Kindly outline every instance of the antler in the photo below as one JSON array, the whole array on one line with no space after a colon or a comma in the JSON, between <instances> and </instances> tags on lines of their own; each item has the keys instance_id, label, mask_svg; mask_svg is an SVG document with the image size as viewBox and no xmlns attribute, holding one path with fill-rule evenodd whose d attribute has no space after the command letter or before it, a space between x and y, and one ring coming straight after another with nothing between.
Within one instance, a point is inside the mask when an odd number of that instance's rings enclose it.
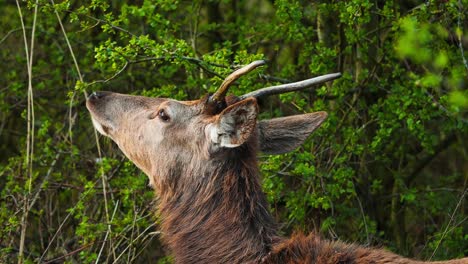
<instances>
[{"instance_id":1,"label":"antler","mask_svg":"<svg viewBox=\"0 0 468 264\"><path fill-rule=\"evenodd\" d=\"M331 73L333 74L328 74L297 82L280 85L263 88L246 94L239 97L240 100L243 100L249 97L253 97L258 98L263 96L267 96L277 94L285 93L304 89L309 88L314 85L319 84L336 79L341 77L341 73Z\"/></svg>"},{"instance_id":2,"label":"antler","mask_svg":"<svg viewBox=\"0 0 468 264\"><path fill-rule=\"evenodd\" d=\"M226 106L225 97L228 91L230 85L243 75L244 75L258 67L266 64L265 60L257 60L233 72L226 78L218 89L213 95L209 97L205 107L205 112L212 114L217 114L223 110ZM285 84L263 88L246 94L239 97L239 100L243 100L249 97L259 98L259 97L296 91L308 88L312 86L336 79L341 77L341 73L332 73L297 82Z\"/></svg>"},{"instance_id":3,"label":"antler","mask_svg":"<svg viewBox=\"0 0 468 264\"><path fill-rule=\"evenodd\" d=\"M243 75L244 75L258 67L266 64L265 60L257 60L237 70L232 73L227 77L225 79L221 85L218 89L213 95L209 97L205 111L211 112L211 113L215 114L222 110L226 107L225 97L228 91L230 85Z\"/></svg>"}]
</instances>

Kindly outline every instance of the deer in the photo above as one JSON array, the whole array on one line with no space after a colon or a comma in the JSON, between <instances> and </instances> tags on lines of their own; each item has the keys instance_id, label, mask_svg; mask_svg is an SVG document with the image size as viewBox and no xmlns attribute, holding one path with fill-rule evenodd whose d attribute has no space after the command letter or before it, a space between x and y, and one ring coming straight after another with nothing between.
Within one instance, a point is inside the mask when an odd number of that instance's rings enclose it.
<instances>
[{"instance_id":1,"label":"deer","mask_svg":"<svg viewBox=\"0 0 468 264\"><path fill-rule=\"evenodd\" d=\"M314 232L308 235L296 232L290 238L279 236L279 226L270 212L266 197L262 190L257 156L258 152L269 154L280 154L292 151L301 145L327 118L327 113L323 111L257 121L259 108L257 98L268 95L300 90L338 78L340 73L330 74L298 82L264 88L241 96L227 95L229 87L241 76L264 64L266 61L254 61L229 75L214 94L190 101L181 101L165 98L156 98L107 92L94 92L86 99L86 106L90 113L92 122L98 132L112 139L129 159L148 176L150 185L154 190L157 197L157 209L161 218L162 239L173 256L175 263L308 263L327 264L350 263L424 263L419 261L406 258L383 249L367 247L324 239ZM467 258L430 263L468 264Z\"/></svg>"}]
</instances>

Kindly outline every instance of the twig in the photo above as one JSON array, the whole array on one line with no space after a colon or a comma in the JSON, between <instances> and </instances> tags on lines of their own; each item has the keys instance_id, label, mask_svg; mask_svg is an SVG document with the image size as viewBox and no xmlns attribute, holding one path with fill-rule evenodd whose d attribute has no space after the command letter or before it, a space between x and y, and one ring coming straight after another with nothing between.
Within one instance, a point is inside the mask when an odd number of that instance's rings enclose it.
<instances>
[{"instance_id":1,"label":"twig","mask_svg":"<svg viewBox=\"0 0 468 264\"><path fill-rule=\"evenodd\" d=\"M57 9L54 8L54 13L55 13L59 23L64 36L71 55L77 72L80 80L83 84L83 78L71 45L60 17L58 13ZM104 171L102 166L100 167L102 186L103 184L103 192L105 209L108 232L111 233L111 228L109 215L108 208L108 203L107 198L106 187L108 183L106 179ZM100 146L96 129L94 129L94 133L99 157L101 159L102 156ZM72 104L75 94L73 91L73 95L70 101L70 115L71 115L71 111ZM83 89L84 95L87 99L88 96L87 91ZM71 130L72 124L71 121L71 116L69 117L70 123L69 130ZM51 0L51 4L55 6L54 0ZM112 247L112 251L115 257L115 252ZM110 244L112 245L112 240L110 240ZM69 135L71 136L71 131L70 131Z\"/></svg>"},{"instance_id":2,"label":"twig","mask_svg":"<svg viewBox=\"0 0 468 264\"><path fill-rule=\"evenodd\" d=\"M197 49L198 51L197 45L198 29L199 25L199 21L201 17L200 14L202 5L201 2L196 1L192 1L192 10L196 10L196 12L191 12L193 18L194 17L196 18L194 19L190 19L190 25L189 29L190 33L190 39L195 56L199 55L198 54ZM193 20L195 20L195 24L192 24Z\"/></svg>"},{"instance_id":3,"label":"twig","mask_svg":"<svg viewBox=\"0 0 468 264\"><path fill-rule=\"evenodd\" d=\"M135 238L134 241L137 240L151 228L156 225L156 223L152 223ZM115 259L114 259L113 263L119 263L117 262L128 249L131 245L131 243L129 243L129 245L125 248L124 248L119 256Z\"/></svg>"},{"instance_id":4,"label":"twig","mask_svg":"<svg viewBox=\"0 0 468 264\"><path fill-rule=\"evenodd\" d=\"M367 245L371 245L369 244L371 243L370 238L367 223L365 215L363 206L361 201L359 197L360 196L356 194L355 196L359 206L361 215L363 220L364 225L366 234ZM353 187L356 191L356 187L354 183L354 182L352 182L353 186Z\"/></svg>"},{"instance_id":5,"label":"twig","mask_svg":"<svg viewBox=\"0 0 468 264\"><path fill-rule=\"evenodd\" d=\"M216 76L222 79L224 79L224 77L217 73L211 70L207 67L206 68L205 64L208 65L215 67L224 68L233 68L237 67L233 65L229 66L223 65L221 64L204 61L200 59L186 56L170 55L172 56L152 57L144 58L139 60L131 61L131 63L138 63L147 61L160 60L180 59L192 62L211 74Z\"/></svg>"},{"instance_id":6,"label":"twig","mask_svg":"<svg viewBox=\"0 0 468 264\"><path fill-rule=\"evenodd\" d=\"M32 208L39 197L39 195L41 191L45 186L46 185L55 165L61 154L61 152L58 152L55 157L50 166L46 174L46 175L37 189L37 191L35 191L35 194L31 201L31 202L29 205L28 211Z\"/></svg>"},{"instance_id":7,"label":"twig","mask_svg":"<svg viewBox=\"0 0 468 264\"><path fill-rule=\"evenodd\" d=\"M147 240L148 238L152 237L161 233L160 231L155 231L157 232L151 232L143 238L142 242L144 242L145 243L136 254L137 255L134 255L130 262L130 263L134 263L135 259L144 251L151 241L152 240ZM145 241L146 240L146 243Z\"/></svg>"},{"instance_id":8,"label":"twig","mask_svg":"<svg viewBox=\"0 0 468 264\"><path fill-rule=\"evenodd\" d=\"M107 241L107 239L111 231L112 230L108 229L105 236L103 243L96 259L96 263L98 263L99 260L104 248ZM118 199L117 202L114 208L114 209L111 220L112 222L113 220L118 207L119 203ZM107 224L110 225L110 223ZM115 255L114 258L115 260Z\"/></svg>"},{"instance_id":9,"label":"twig","mask_svg":"<svg viewBox=\"0 0 468 264\"><path fill-rule=\"evenodd\" d=\"M73 51L69 40L67 35L60 17L57 10L54 7L54 12L58 20L60 27L62 31L68 47L74 63L76 71L77 71L80 81L83 81L82 75L75 56ZM56 6L55 5L54 0L51 0L52 5ZM86 95L87 97L86 91L84 91Z\"/></svg>"},{"instance_id":10,"label":"twig","mask_svg":"<svg viewBox=\"0 0 468 264\"><path fill-rule=\"evenodd\" d=\"M134 217L132 223L131 234L130 239L130 243L133 243L134 239L135 232L135 228L137 216L137 211L135 209L135 204L133 204ZM130 263L130 255L131 257L130 251L128 255L127 253L127 263ZM135 252L134 250L133 252Z\"/></svg>"},{"instance_id":11,"label":"twig","mask_svg":"<svg viewBox=\"0 0 468 264\"><path fill-rule=\"evenodd\" d=\"M27 173L29 178L28 183L28 195L24 197L23 212L21 219L21 226L20 243L18 259L18 264L23 263L25 241L27 225L27 219L29 212L29 195L31 194L33 173L32 172L33 161L34 145L34 105L32 83L32 69L34 45L34 41L37 13L37 2L34 10L33 23L31 35L31 42L29 50L25 27L20 4L19 4L18 0L16 0L17 7L22 27L25 50L27 63L28 79L27 102L28 100L27 109L27 138L26 155Z\"/></svg>"},{"instance_id":12,"label":"twig","mask_svg":"<svg viewBox=\"0 0 468 264\"><path fill-rule=\"evenodd\" d=\"M461 34L457 34L458 40L458 45L460 50L463 63L466 69L468 70L468 63L464 55L463 43L462 42L461 35L463 34L459 33ZM461 17L463 13L461 0L459 0L458 3L459 8L460 8L458 17L457 22L457 26L459 31L461 31L462 27L461 22Z\"/></svg>"},{"instance_id":13,"label":"twig","mask_svg":"<svg viewBox=\"0 0 468 264\"><path fill-rule=\"evenodd\" d=\"M66 254L56 258L43 262L43 264L56 263L61 260L70 256L74 255L87 248L91 246L97 242L92 242L88 244L87 244L76 249Z\"/></svg>"},{"instance_id":14,"label":"twig","mask_svg":"<svg viewBox=\"0 0 468 264\"><path fill-rule=\"evenodd\" d=\"M224 77L219 74L205 66L204 63L212 66L226 68L230 68L230 67L223 65L208 62L195 58L183 56L163 56L161 57L151 57L135 60L128 60L127 58L125 64L114 74L110 77L105 79L100 80L96 80L92 82L86 84L87 87L100 83L107 83L113 80L118 77L121 73L127 69L130 64L135 64L139 63L152 61L163 60L176 59L176 58L188 61L193 63L197 65L205 71L209 73L222 79Z\"/></svg>"},{"instance_id":15,"label":"twig","mask_svg":"<svg viewBox=\"0 0 468 264\"><path fill-rule=\"evenodd\" d=\"M56 8L54 6L54 12L56 16L65 39L68 47L70 51L75 67L79 77L80 81L83 82L83 80L80 69L79 69L77 61L73 51L69 40L60 17ZM76 93L74 89L71 97L69 105L69 131L68 135L70 139L70 142L72 142L72 130L71 132L73 120L72 117L72 107L74 99ZM55 6L55 4L53 0L51 0L52 5ZM86 91L84 91L85 95L86 98L88 96L87 95Z\"/></svg>"},{"instance_id":16,"label":"twig","mask_svg":"<svg viewBox=\"0 0 468 264\"><path fill-rule=\"evenodd\" d=\"M267 80L265 81L276 82L282 83L285 84L290 83L293 81L286 79L282 78L268 75L261 74L258 76L262 79Z\"/></svg>"},{"instance_id":17,"label":"twig","mask_svg":"<svg viewBox=\"0 0 468 264\"><path fill-rule=\"evenodd\" d=\"M445 237L448 232L447 231L451 224L454 219L455 214L463 201L464 201L464 196L465 196L468 189L466 187L460 198L455 208L450 217L450 219L441 237L437 242L436 248L434 250L430 258L429 257L429 261L433 258L440 245L442 241Z\"/></svg>"},{"instance_id":18,"label":"twig","mask_svg":"<svg viewBox=\"0 0 468 264\"><path fill-rule=\"evenodd\" d=\"M18 28L16 29L10 30L10 31L6 33L4 37L0 40L0 44L6 40L12 33L23 30L23 28ZM25 29L30 29L29 27L25 27Z\"/></svg>"},{"instance_id":19,"label":"twig","mask_svg":"<svg viewBox=\"0 0 468 264\"><path fill-rule=\"evenodd\" d=\"M70 210L62 222L59 226L57 230L50 240L47 247L46 248L38 261L38 263L41 263L45 256L55 239L58 235L62 229L64 225L70 217L71 215L72 217L73 210ZM72 207L72 209L76 208L76 205L82 201L86 196L87 195L82 195L77 202L75 206ZM95 184L100 180L98 179L94 181L94 185Z\"/></svg>"},{"instance_id":20,"label":"twig","mask_svg":"<svg viewBox=\"0 0 468 264\"><path fill-rule=\"evenodd\" d=\"M39 259L38 263L42 263L42 261L49 249L53 242L60 232L64 225L70 217L72 214L71 210L66 216L65 218L59 226L57 230L53 236L52 237L46 248Z\"/></svg>"},{"instance_id":21,"label":"twig","mask_svg":"<svg viewBox=\"0 0 468 264\"><path fill-rule=\"evenodd\" d=\"M78 15L82 15L96 21L97 23L101 23L106 24L113 28L123 32L129 35L134 36L136 37L137 35L125 29L118 26L113 25L111 22L101 19L85 14L80 14ZM73 11L69 10L65 11L68 12L73 13Z\"/></svg>"},{"instance_id":22,"label":"twig","mask_svg":"<svg viewBox=\"0 0 468 264\"><path fill-rule=\"evenodd\" d=\"M86 84L87 87L90 86L94 85L98 83L106 83L114 79L119 75L128 67L129 63L129 62L127 59L123 67L113 75L110 77L106 79L102 80L97 80L90 83Z\"/></svg>"}]
</instances>

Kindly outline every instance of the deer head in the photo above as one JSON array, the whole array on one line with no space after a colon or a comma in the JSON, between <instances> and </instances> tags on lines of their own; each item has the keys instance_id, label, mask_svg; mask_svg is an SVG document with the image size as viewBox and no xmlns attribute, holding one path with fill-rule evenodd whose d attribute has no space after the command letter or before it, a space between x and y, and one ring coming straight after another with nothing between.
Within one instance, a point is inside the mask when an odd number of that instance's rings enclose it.
<instances>
[{"instance_id":1,"label":"deer head","mask_svg":"<svg viewBox=\"0 0 468 264\"><path fill-rule=\"evenodd\" d=\"M179 101L168 99L141 97L107 92L94 92L87 101L87 106L92 116L92 121L99 132L115 141L124 154L149 176L153 185L155 177L160 177L170 174L169 171L177 167L181 168L195 159L202 161L219 157L223 152L232 150L244 144L251 137L256 127L258 107L255 98L250 98L233 104L224 109L221 113L214 115L206 114L205 110L208 104L208 97L195 101Z\"/></svg>"},{"instance_id":2,"label":"deer head","mask_svg":"<svg viewBox=\"0 0 468 264\"><path fill-rule=\"evenodd\" d=\"M95 92L89 96L86 105L91 114L93 123L97 130L102 134L111 138L125 154L130 159L149 176L151 184L155 184L155 177L166 176L169 169L182 164L187 164L196 157L201 160L216 159L223 156L223 152L230 153L237 148L244 146L247 141L251 142L250 149L258 144L262 152L269 154L277 154L289 152L299 146L327 117L326 112L319 112L267 120L257 121L258 106L255 98L262 96L307 88L315 84L338 78L341 74L331 74L296 83L268 88L238 97L225 97L229 87L237 78L266 62L257 60L229 75L215 94L193 101L180 101L162 98L152 98L107 92Z\"/></svg>"}]
</instances>

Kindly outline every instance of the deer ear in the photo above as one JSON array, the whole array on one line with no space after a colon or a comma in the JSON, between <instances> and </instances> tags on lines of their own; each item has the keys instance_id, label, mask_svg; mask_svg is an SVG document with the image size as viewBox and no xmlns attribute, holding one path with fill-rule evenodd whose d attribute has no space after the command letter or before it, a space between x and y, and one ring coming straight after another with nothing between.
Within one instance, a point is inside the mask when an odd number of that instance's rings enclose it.
<instances>
[{"instance_id":1,"label":"deer ear","mask_svg":"<svg viewBox=\"0 0 468 264\"><path fill-rule=\"evenodd\" d=\"M258 135L260 150L261 151L267 154L281 154L289 152L295 149L301 145L314 130L320 126L327 116L326 112L321 111L307 114L263 120L258 123Z\"/></svg>"},{"instance_id":2,"label":"deer ear","mask_svg":"<svg viewBox=\"0 0 468 264\"><path fill-rule=\"evenodd\" d=\"M258 106L255 98L249 98L229 106L219 114L214 124L210 125L207 127L211 141L215 144L218 144L222 147L233 148L241 145L250 137L256 126L256 122L258 111Z\"/></svg>"}]
</instances>

